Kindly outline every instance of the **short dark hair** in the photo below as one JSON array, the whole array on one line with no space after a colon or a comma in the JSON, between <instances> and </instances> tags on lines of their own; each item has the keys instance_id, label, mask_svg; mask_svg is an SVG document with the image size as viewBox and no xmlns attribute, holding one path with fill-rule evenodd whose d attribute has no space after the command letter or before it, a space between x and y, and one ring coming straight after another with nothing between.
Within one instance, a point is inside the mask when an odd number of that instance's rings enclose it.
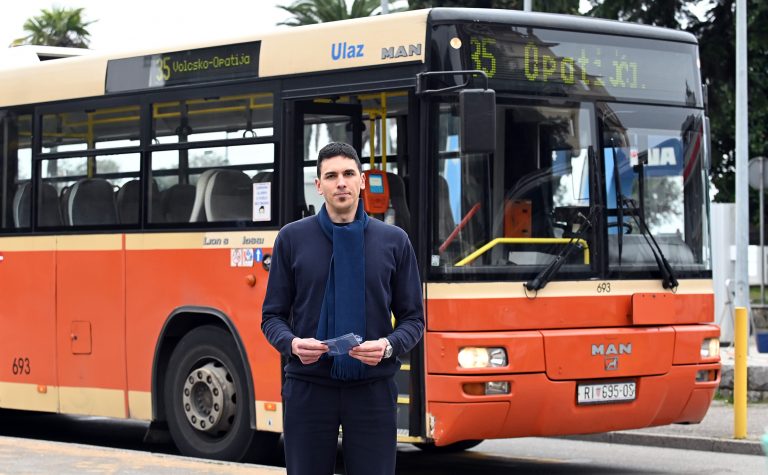
<instances>
[{"instance_id":1,"label":"short dark hair","mask_svg":"<svg viewBox=\"0 0 768 475\"><path fill-rule=\"evenodd\" d=\"M355 149L349 144L342 142L331 142L326 145L318 152L317 167L317 177L320 178L322 162L326 159L341 156L354 160L360 173L362 173L362 165Z\"/></svg>"}]
</instances>

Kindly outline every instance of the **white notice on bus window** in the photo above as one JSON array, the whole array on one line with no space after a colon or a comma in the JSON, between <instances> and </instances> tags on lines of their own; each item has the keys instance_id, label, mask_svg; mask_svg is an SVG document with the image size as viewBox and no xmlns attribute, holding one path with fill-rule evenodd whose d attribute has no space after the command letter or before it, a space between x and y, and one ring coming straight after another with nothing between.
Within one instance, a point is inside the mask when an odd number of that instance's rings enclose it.
<instances>
[{"instance_id":1,"label":"white notice on bus window","mask_svg":"<svg viewBox=\"0 0 768 475\"><path fill-rule=\"evenodd\" d=\"M262 221L271 221L271 182L263 182L261 183L253 183L253 222Z\"/></svg>"}]
</instances>

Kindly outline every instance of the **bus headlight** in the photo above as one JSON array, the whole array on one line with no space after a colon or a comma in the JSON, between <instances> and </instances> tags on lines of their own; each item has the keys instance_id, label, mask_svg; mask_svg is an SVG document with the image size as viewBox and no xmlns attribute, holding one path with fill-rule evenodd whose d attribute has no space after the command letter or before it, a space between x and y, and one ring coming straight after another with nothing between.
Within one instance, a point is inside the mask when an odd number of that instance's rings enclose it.
<instances>
[{"instance_id":1,"label":"bus headlight","mask_svg":"<svg viewBox=\"0 0 768 475\"><path fill-rule=\"evenodd\" d=\"M720 348L719 339L717 338L705 338L702 342L700 353L701 358L715 358L719 357Z\"/></svg>"},{"instance_id":2,"label":"bus headlight","mask_svg":"<svg viewBox=\"0 0 768 475\"><path fill-rule=\"evenodd\" d=\"M458 362L460 367L465 368L479 368L502 367L507 366L508 362L506 351L503 347L492 347L488 348L482 347L465 347L460 350L458 354Z\"/></svg>"}]
</instances>

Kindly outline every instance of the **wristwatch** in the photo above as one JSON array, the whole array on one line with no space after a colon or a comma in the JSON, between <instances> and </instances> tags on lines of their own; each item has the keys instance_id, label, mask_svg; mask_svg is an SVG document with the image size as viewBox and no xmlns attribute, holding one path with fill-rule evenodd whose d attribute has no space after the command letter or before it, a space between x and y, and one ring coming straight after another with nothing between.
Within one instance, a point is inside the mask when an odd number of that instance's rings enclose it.
<instances>
[{"instance_id":1,"label":"wristwatch","mask_svg":"<svg viewBox=\"0 0 768 475\"><path fill-rule=\"evenodd\" d=\"M386 359L391 357L393 353L393 348L390 342L387 338L382 338L386 343L386 347L383 355L383 359Z\"/></svg>"}]
</instances>

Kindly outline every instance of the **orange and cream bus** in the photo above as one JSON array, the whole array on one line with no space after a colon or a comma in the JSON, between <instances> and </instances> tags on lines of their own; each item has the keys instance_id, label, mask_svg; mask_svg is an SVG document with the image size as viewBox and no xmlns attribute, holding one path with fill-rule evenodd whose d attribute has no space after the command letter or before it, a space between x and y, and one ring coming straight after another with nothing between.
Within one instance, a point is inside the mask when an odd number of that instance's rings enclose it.
<instances>
[{"instance_id":1,"label":"orange and cream bus","mask_svg":"<svg viewBox=\"0 0 768 475\"><path fill-rule=\"evenodd\" d=\"M427 328L423 341L406 357L399 375L399 438L427 449L461 450L488 438L590 433L674 423L696 423L704 417L720 378L718 329L713 323L708 210L708 126L695 37L683 32L587 18L511 11L433 9L136 51L55 59L0 70L0 322L4 336L0 351L0 408L148 420L150 436L167 430L183 454L222 459L262 458L274 452L282 428L281 359L259 331L273 242L280 226L317 211L320 201L312 186L318 148L330 140L344 140L358 148L369 171L371 211L407 231L417 252L424 288Z\"/></svg>"}]
</instances>

